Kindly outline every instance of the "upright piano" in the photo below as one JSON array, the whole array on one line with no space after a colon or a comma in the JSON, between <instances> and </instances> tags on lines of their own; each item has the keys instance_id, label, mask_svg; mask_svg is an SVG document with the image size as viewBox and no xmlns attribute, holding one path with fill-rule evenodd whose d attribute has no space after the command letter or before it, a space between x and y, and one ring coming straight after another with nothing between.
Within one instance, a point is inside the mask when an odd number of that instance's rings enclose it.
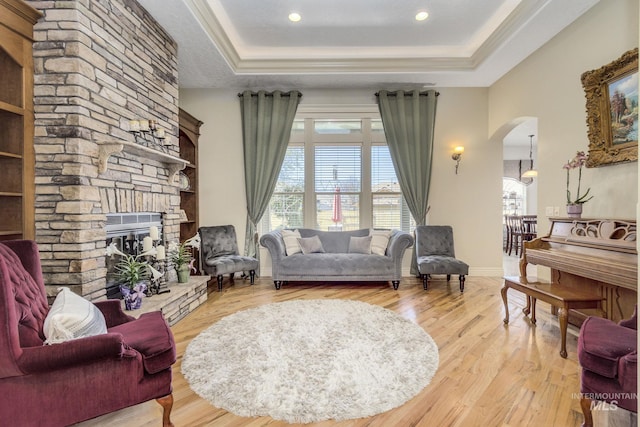
<instances>
[{"instance_id":1,"label":"upright piano","mask_svg":"<svg viewBox=\"0 0 640 427\"><path fill-rule=\"evenodd\" d=\"M604 316L614 321L631 318L637 301L637 267L636 220L600 219L550 218L551 226L548 234L524 243L519 266L521 277L526 277L526 268L528 264L540 265L550 267L552 282L571 287L596 289L606 300L603 304ZM579 327L588 315L603 315L595 310L572 310L569 314L569 322Z\"/></svg>"}]
</instances>

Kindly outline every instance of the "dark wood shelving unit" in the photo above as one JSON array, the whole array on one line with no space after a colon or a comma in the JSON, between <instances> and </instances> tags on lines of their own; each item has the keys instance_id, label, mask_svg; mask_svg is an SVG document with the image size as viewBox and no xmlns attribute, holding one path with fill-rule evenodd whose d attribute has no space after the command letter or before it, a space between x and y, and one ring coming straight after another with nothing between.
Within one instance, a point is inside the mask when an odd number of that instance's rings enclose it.
<instances>
[{"instance_id":1,"label":"dark wood shelving unit","mask_svg":"<svg viewBox=\"0 0 640 427\"><path fill-rule=\"evenodd\" d=\"M199 219L198 210L199 206L198 177L198 140L200 135L199 128L204 123L195 118L185 111L180 108L179 115L179 136L180 158L188 162L186 166L180 173L185 175L189 183L189 188L180 190L181 208L185 211L188 220L180 223L180 240L183 241L193 236L197 233L199 225Z\"/></svg>"}]
</instances>

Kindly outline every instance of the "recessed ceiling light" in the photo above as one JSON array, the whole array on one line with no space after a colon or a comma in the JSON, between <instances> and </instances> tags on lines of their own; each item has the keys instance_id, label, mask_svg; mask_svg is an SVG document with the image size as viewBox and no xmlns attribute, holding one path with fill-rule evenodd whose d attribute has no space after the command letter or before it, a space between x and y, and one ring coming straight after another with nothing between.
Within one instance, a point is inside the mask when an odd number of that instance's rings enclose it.
<instances>
[{"instance_id":1,"label":"recessed ceiling light","mask_svg":"<svg viewBox=\"0 0 640 427\"><path fill-rule=\"evenodd\" d=\"M423 21L427 19L429 15L428 12L424 11L421 11L416 14L415 19L418 21Z\"/></svg>"},{"instance_id":2,"label":"recessed ceiling light","mask_svg":"<svg viewBox=\"0 0 640 427\"><path fill-rule=\"evenodd\" d=\"M291 22L297 22L301 20L301 15L295 12L293 12L289 14L288 17Z\"/></svg>"}]
</instances>

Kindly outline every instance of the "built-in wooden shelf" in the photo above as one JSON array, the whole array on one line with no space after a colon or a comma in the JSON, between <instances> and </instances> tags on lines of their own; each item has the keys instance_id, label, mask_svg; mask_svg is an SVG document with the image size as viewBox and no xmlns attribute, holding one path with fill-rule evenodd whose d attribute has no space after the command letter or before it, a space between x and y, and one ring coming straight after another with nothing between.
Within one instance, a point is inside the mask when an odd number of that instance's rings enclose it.
<instances>
[{"instance_id":1,"label":"built-in wooden shelf","mask_svg":"<svg viewBox=\"0 0 640 427\"><path fill-rule=\"evenodd\" d=\"M26 2L19 0L0 0L0 219L0 241L12 239L35 239L35 176L34 143L33 74L34 69L32 48L33 38L33 26L42 15Z\"/></svg>"},{"instance_id":2,"label":"built-in wooden shelf","mask_svg":"<svg viewBox=\"0 0 640 427\"><path fill-rule=\"evenodd\" d=\"M185 168L189 162L178 157L132 142L124 140L113 140L111 141L98 141L99 147L99 162L98 169L99 173L105 173L108 169L108 160L112 155L124 152L141 156L151 159L159 161L165 164L169 170L168 182L173 181L177 173Z\"/></svg>"},{"instance_id":3,"label":"built-in wooden shelf","mask_svg":"<svg viewBox=\"0 0 640 427\"><path fill-rule=\"evenodd\" d=\"M199 190L198 161L198 141L200 133L199 131L200 127L203 123L180 108L179 115L179 137L180 157L189 161L183 172L189 181L189 188L180 190L180 195L181 201L180 206L187 216L188 221L181 221L180 228L180 240L183 241L192 237L198 232L199 224Z\"/></svg>"}]
</instances>

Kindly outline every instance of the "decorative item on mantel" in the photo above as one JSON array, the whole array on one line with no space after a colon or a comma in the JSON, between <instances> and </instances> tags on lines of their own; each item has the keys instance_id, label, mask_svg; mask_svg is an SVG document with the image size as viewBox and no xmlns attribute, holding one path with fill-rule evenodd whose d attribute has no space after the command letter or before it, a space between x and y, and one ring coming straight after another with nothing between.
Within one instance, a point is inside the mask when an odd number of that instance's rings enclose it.
<instances>
[{"instance_id":1,"label":"decorative item on mantel","mask_svg":"<svg viewBox=\"0 0 640 427\"><path fill-rule=\"evenodd\" d=\"M573 159L567 162L563 167L566 171L567 175L566 193L567 197L567 216L574 218L580 218L582 213L582 205L592 199L593 196L588 197L590 192L590 187L581 197L580 193L580 189L582 172L582 168L585 164L588 158L584 151L578 151ZM572 199L570 188L570 170L578 168L578 184L575 199Z\"/></svg>"},{"instance_id":2,"label":"decorative item on mantel","mask_svg":"<svg viewBox=\"0 0 640 427\"><path fill-rule=\"evenodd\" d=\"M165 141L166 137L166 133L165 129L159 126L156 120L138 119L129 121L129 130L134 136L137 144L156 149L163 152L169 153L169 149L168 145Z\"/></svg>"}]
</instances>

